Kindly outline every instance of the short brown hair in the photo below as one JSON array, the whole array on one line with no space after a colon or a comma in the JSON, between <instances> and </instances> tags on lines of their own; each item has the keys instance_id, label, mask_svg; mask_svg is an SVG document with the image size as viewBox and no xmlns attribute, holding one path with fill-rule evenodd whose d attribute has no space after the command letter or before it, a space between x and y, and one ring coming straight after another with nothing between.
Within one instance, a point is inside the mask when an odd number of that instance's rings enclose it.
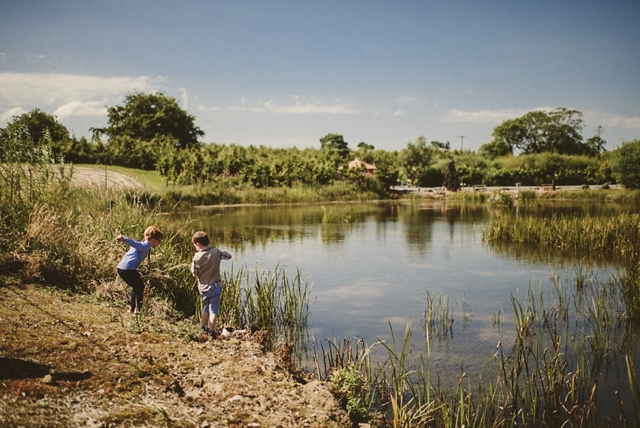
<instances>
[{"instance_id":1,"label":"short brown hair","mask_svg":"<svg viewBox=\"0 0 640 428\"><path fill-rule=\"evenodd\" d=\"M155 239L159 241L163 240L163 235L161 231L155 226L149 226L145 231L144 233L145 239L149 240L150 239Z\"/></svg>"},{"instance_id":2,"label":"short brown hair","mask_svg":"<svg viewBox=\"0 0 640 428\"><path fill-rule=\"evenodd\" d=\"M199 244L203 246L208 246L210 243L209 237L207 236L206 232L202 231L198 231L193 235L192 240L194 244Z\"/></svg>"}]
</instances>

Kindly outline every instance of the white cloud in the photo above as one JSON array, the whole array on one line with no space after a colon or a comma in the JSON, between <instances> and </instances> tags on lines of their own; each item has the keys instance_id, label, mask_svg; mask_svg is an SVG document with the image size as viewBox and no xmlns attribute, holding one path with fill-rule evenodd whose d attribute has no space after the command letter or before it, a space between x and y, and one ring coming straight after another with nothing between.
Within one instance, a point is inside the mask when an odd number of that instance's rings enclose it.
<instances>
[{"instance_id":1,"label":"white cloud","mask_svg":"<svg viewBox=\"0 0 640 428\"><path fill-rule=\"evenodd\" d=\"M200 106L198 110L205 111L222 111L220 110L260 113L293 114L350 114L358 112L338 100L330 103L316 100L308 101L295 96L293 102L288 104L280 104L273 100L259 102L254 105L247 105L246 100L243 98L240 105L231 106L226 108Z\"/></svg>"},{"instance_id":2,"label":"white cloud","mask_svg":"<svg viewBox=\"0 0 640 428\"><path fill-rule=\"evenodd\" d=\"M636 116L615 116L604 113L602 114L596 114L590 117L589 121L597 125L603 126L606 132L607 128L611 127L618 128L633 130L640 129L640 117Z\"/></svg>"},{"instance_id":3,"label":"white cloud","mask_svg":"<svg viewBox=\"0 0 640 428\"><path fill-rule=\"evenodd\" d=\"M182 108L186 110L187 108L188 110L189 96L186 89L187 88L181 88L180 90L182 102Z\"/></svg>"},{"instance_id":4,"label":"white cloud","mask_svg":"<svg viewBox=\"0 0 640 428\"><path fill-rule=\"evenodd\" d=\"M28 112L20 107L15 107L17 108L12 108L6 111L0 115L0 126L4 126L5 123L11 122L14 116L18 116Z\"/></svg>"},{"instance_id":5,"label":"white cloud","mask_svg":"<svg viewBox=\"0 0 640 428\"><path fill-rule=\"evenodd\" d=\"M398 110L393 113L393 116L401 116L405 114L406 113L402 110Z\"/></svg>"},{"instance_id":6,"label":"white cloud","mask_svg":"<svg viewBox=\"0 0 640 428\"><path fill-rule=\"evenodd\" d=\"M102 117L107 115L107 109L102 101L83 102L79 101L74 101L61 106L52 113L60 119L76 116L83 116Z\"/></svg>"},{"instance_id":7,"label":"white cloud","mask_svg":"<svg viewBox=\"0 0 640 428\"><path fill-rule=\"evenodd\" d=\"M132 77L105 77L86 75L1 72L0 77L0 109L6 109L25 108L29 110L36 107L46 110L55 110L60 117L74 115L93 116L107 112L100 106L120 101L126 94L134 91L147 92L153 92L161 89L165 79L159 77L140 76Z\"/></svg>"},{"instance_id":8,"label":"white cloud","mask_svg":"<svg viewBox=\"0 0 640 428\"><path fill-rule=\"evenodd\" d=\"M512 119L526 114L529 111L514 109L504 109L493 111L489 110L469 111L465 111L454 109L450 109L443 120L447 122L474 123L497 123L508 119Z\"/></svg>"}]
</instances>

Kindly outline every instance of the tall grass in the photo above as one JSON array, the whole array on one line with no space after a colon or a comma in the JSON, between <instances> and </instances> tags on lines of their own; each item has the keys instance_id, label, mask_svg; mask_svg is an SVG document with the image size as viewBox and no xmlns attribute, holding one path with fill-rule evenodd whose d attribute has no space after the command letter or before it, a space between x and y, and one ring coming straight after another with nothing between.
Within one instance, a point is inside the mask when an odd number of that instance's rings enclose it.
<instances>
[{"instance_id":1,"label":"tall grass","mask_svg":"<svg viewBox=\"0 0 640 428\"><path fill-rule=\"evenodd\" d=\"M370 349L362 342L332 343L325 352L322 369L318 373L337 371L342 367L356 367L364 384L370 385L369 397L370 411L378 426L409 427L568 427L636 426L640 421L640 395L632 357L637 352L629 325L628 309L620 297L624 286L614 277L604 281L583 270L577 273L582 279L579 287L575 278L561 278L554 276L548 288L530 283L523 297L515 290L511 295L514 323L512 344L498 343L494 356L486 355L486 377L480 374L475 376L461 368L457 381L450 383L442 380L430 365L430 332L438 330L425 329L426 343L424 350L416 350L412 342L412 330L410 322L399 341L392 329L390 343L379 341L373 346L382 346L384 352L374 360L352 357ZM428 298L425 320L434 320L439 327L447 317L448 299ZM601 380L620 373L620 365L626 365L627 376L617 376L620 388L606 397ZM598 405L605 400L615 402L616 394L619 398L619 409ZM630 390L630 395L621 396L617 391Z\"/></svg>"},{"instance_id":2,"label":"tall grass","mask_svg":"<svg viewBox=\"0 0 640 428\"><path fill-rule=\"evenodd\" d=\"M223 273L223 292L220 313L220 321L235 328L257 329L267 332L267 347L272 350L279 340L295 345L295 355L300 363L308 340L307 334L308 329L309 304L311 285L302 276L298 269L292 276L285 267L279 264L272 269L256 267L252 272L245 267Z\"/></svg>"},{"instance_id":3,"label":"tall grass","mask_svg":"<svg viewBox=\"0 0 640 428\"><path fill-rule=\"evenodd\" d=\"M506 242L531 244L544 248L606 254L614 254L621 259L625 267L625 274L621 276L620 281L624 286L622 296L633 317L640 319L640 253L637 248L640 241L640 214L630 213L621 213L605 217L552 215L551 217L542 217L530 214L522 215L511 213L505 213L493 219L489 225L483 229L483 238L489 242L502 243Z\"/></svg>"},{"instance_id":4,"label":"tall grass","mask_svg":"<svg viewBox=\"0 0 640 428\"><path fill-rule=\"evenodd\" d=\"M506 213L495 218L491 222L483 231L484 239L490 241L503 241L525 243L564 249L598 251L614 251L623 257L635 254L637 245L640 240L640 214L628 213L622 213L606 217L552 215L551 217L542 217L534 215L518 215L511 213Z\"/></svg>"}]
</instances>

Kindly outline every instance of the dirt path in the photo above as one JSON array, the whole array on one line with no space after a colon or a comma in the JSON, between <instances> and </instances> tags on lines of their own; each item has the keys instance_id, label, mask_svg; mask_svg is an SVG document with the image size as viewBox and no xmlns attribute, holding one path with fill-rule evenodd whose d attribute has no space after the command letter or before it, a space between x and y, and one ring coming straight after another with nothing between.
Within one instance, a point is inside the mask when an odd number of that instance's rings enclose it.
<instances>
[{"instance_id":1,"label":"dirt path","mask_svg":"<svg viewBox=\"0 0 640 428\"><path fill-rule=\"evenodd\" d=\"M74 165L72 182L77 186L86 187L96 187L114 189L142 189L143 186L136 180L124 174L113 171L88 167L75 167Z\"/></svg>"},{"instance_id":2,"label":"dirt path","mask_svg":"<svg viewBox=\"0 0 640 428\"><path fill-rule=\"evenodd\" d=\"M350 427L350 421L325 384L288 370L278 355L263 352L259 340L248 334L212 341L203 336L192 322L183 324L144 315L134 316L100 302L91 296L68 295L52 289L6 283L6 279L0 276L0 304L3 308L3 319L0 327L0 426L59 427L132 427L143 426L166 427Z\"/></svg>"}]
</instances>

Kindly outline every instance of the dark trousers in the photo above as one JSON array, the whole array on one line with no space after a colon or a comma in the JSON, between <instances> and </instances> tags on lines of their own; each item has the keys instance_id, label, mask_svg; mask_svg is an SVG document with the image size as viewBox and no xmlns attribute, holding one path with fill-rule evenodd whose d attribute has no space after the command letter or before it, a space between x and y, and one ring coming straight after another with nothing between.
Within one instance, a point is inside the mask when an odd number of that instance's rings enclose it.
<instances>
[{"instance_id":1,"label":"dark trousers","mask_svg":"<svg viewBox=\"0 0 640 428\"><path fill-rule=\"evenodd\" d=\"M136 270L129 270L117 269L117 272L124 282L132 288L131 297L131 309L141 309L143 300L144 287L144 283L141 274Z\"/></svg>"}]
</instances>

